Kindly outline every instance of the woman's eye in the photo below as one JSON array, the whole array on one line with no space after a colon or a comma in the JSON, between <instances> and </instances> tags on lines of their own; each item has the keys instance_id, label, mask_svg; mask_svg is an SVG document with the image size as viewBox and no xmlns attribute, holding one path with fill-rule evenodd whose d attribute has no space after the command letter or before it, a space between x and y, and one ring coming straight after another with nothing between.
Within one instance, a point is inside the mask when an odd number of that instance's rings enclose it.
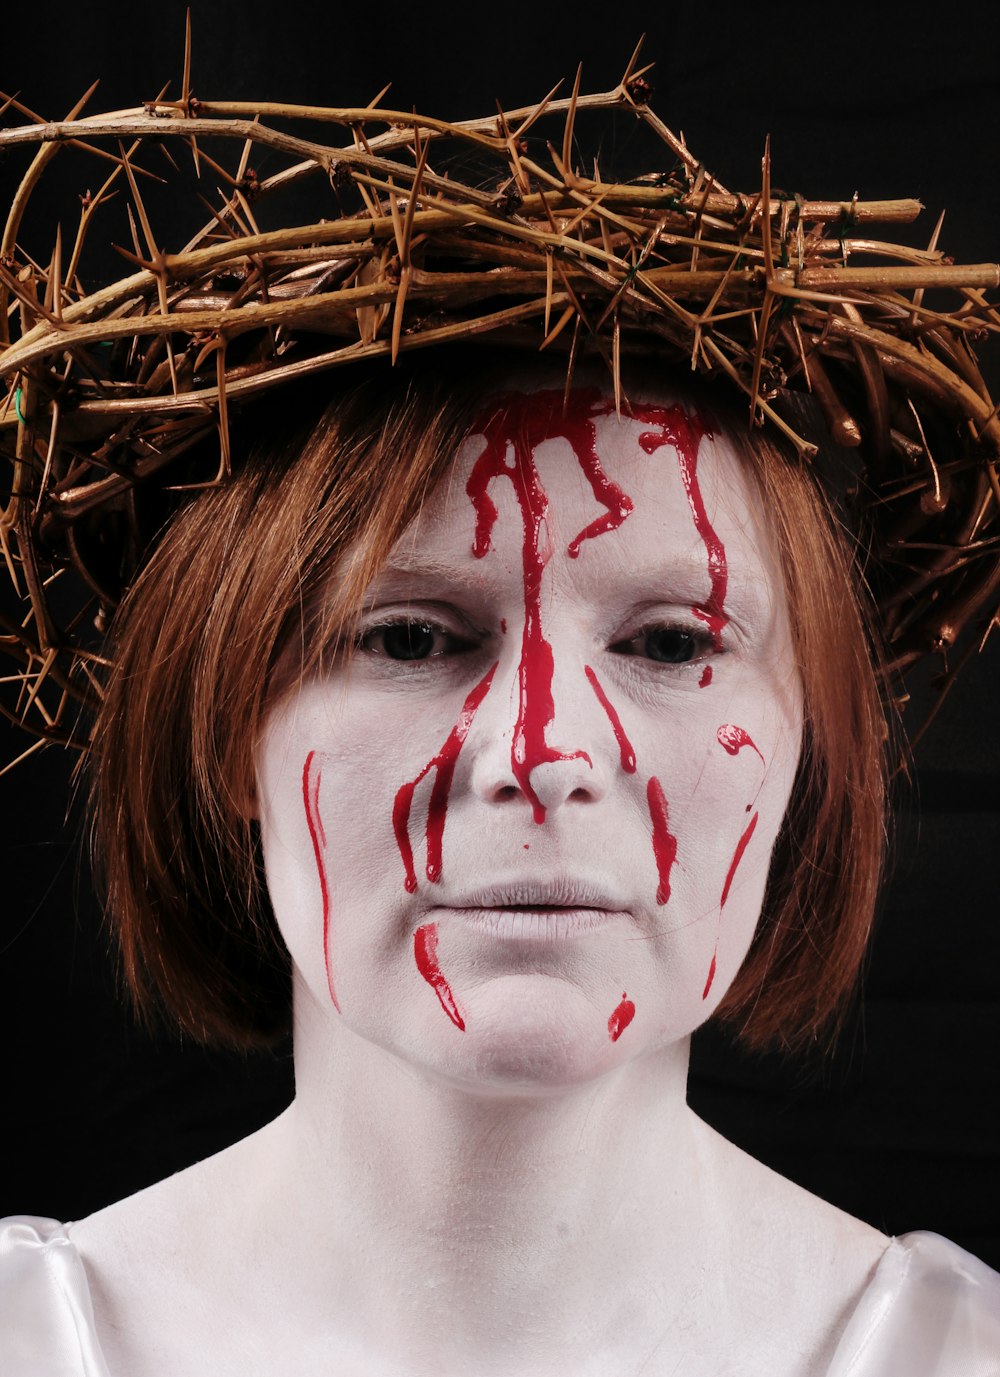
<instances>
[{"instance_id":1,"label":"woman's eye","mask_svg":"<svg viewBox=\"0 0 1000 1377\"><path fill-rule=\"evenodd\" d=\"M360 648L389 659L402 662L422 661L435 656L459 653L469 648L468 643L442 628L427 622L402 620L371 628L360 637L359 644Z\"/></svg>"},{"instance_id":2,"label":"woman's eye","mask_svg":"<svg viewBox=\"0 0 1000 1377\"><path fill-rule=\"evenodd\" d=\"M704 651L703 638L696 632L673 626L656 626L648 628L629 640L618 643L610 648L618 653L641 657L657 663L680 665L700 657Z\"/></svg>"}]
</instances>

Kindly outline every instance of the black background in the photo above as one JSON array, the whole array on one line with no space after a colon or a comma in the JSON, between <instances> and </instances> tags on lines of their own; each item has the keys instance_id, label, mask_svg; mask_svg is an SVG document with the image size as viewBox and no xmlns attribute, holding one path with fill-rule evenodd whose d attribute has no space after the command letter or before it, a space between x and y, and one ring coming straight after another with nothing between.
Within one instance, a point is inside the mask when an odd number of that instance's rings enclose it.
<instances>
[{"instance_id":1,"label":"black background","mask_svg":"<svg viewBox=\"0 0 1000 1377\"><path fill-rule=\"evenodd\" d=\"M584 62L584 91L612 88L643 30L660 112L726 185L748 190L758 184L765 135L771 134L775 185L823 198L918 196L927 208L914 237L929 237L940 208L949 207L941 243L969 263L1000 259L997 176L1000 93L991 5L950 4L934 14L911 5L607 7L600 16L561 5L358 5L194 0L194 92L204 99L270 99L334 105L364 104L391 78L387 104L460 118L531 103ZM695 1039L692 1103L727 1135L792 1178L891 1233L926 1227L947 1234L1000 1268L997 1105L1000 1086L1000 913L996 880L1000 841L1000 633L964 677L917 755L917 783L898 808L893 879L880 917L863 1000L835 1055L808 1063L741 1057L709 1029ZM69 763L51 751L0 781L0 949L6 1071L2 1214L21 1211L74 1219L227 1144L278 1112L292 1094L289 1054L241 1059L148 1039L122 1015L81 851L82 822L76 810L64 821ZM0 85L50 119L64 114L96 76L103 80L90 110L133 107L171 81L177 95L183 57L183 4L163 0L154 7L103 3L22 5L4 20ZM24 164L9 158L0 168L5 201ZM5 760L25 743L0 733Z\"/></svg>"}]
</instances>

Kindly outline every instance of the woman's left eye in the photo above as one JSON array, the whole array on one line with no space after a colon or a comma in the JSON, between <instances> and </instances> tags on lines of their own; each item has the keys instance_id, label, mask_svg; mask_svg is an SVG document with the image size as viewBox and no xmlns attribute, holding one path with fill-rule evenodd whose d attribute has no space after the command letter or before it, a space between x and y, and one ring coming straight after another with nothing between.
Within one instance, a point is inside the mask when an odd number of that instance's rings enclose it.
<instances>
[{"instance_id":1,"label":"woman's left eye","mask_svg":"<svg viewBox=\"0 0 1000 1377\"><path fill-rule=\"evenodd\" d=\"M400 662L417 662L448 654L460 654L472 648L470 642L433 623L419 620L399 620L372 627L361 635L358 642L359 648L381 657Z\"/></svg>"},{"instance_id":2,"label":"woman's left eye","mask_svg":"<svg viewBox=\"0 0 1000 1377\"><path fill-rule=\"evenodd\" d=\"M701 659L707 651L711 642L706 633L683 627L671 625L659 625L646 628L630 639L616 643L609 648L616 653L640 657L656 663L678 665Z\"/></svg>"}]
</instances>

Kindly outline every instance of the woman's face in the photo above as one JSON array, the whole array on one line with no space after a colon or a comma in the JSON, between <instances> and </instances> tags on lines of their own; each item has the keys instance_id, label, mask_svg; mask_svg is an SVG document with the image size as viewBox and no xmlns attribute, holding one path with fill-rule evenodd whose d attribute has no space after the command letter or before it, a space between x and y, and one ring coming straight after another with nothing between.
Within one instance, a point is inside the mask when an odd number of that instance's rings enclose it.
<instances>
[{"instance_id":1,"label":"woman's face","mask_svg":"<svg viewBox=\"0 0 1000 1377\"><path fill-rule=\"evenodd\" d=\"M800 692L776 550L731 443L682 406L659 400L618 419L605 393L580 387L563 410L561 391L514 392L489 402L448 476L398 544L370 593L353 658L284 697L271 709L257 755L259 807L270 896L295 966L297 1021L338 1020L413 1064L452 1080L519 1089L578 1083L632 1056L684 1038L714 1010L741 964L758 919L771 853L795 776L801 733Z\"/></svg>"}]
</instances>

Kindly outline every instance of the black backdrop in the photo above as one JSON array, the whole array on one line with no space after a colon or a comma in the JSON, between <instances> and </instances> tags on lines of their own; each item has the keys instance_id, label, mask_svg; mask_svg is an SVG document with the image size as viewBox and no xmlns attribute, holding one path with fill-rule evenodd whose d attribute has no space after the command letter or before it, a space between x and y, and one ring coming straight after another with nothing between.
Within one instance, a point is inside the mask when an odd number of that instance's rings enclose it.
<instances>
[{"instance_id":1,"label":"black backdrop","mask_svg":"<svg viewBox=\"0 0 1000 1377\"><path fill-rule=\"evenodd\" d=\"M646 31L658 110L726 184L750 189L758 177L765 135L771 134L775 185L820 197L918 196L928 207L919 234L929 236L940 207L948 206L942 242L968 262L1000 259L996 163L1000 110L992 6L951 3L925 24L917 7L899 5L630 7L617 4L586 20L566 4L455 6L194 0L194 91L204 98L289 100L319 104L363 104L394 78L390 103L459 117L530 103L584 62L584 89L606 89L617 81L639 33ZM1000 632L955 691L917 757L917 787L898 808L893 879L880 917L863 1003L833 1057L799 1064L740 1056L709 1029L695 1039L692 1102L724 1133L787 1175L891 1233L927 1227L949 1235L1000 1268L997 1104L1000 1085L1000 914L995 877L1000 853ZM121 1013L81 850L82 822L76 810L64 821L69 764L51 751L0 781L0 895L6 1161L0 1210L76 1218L241 1137L283 1107L292 1092L289 1054L241 1059L148 1039ZM0 85L49 118L64 114L97 75L103 79L92 109L133 106L181 76L184 5L175 0L144 6L56 1L4 19ZM0 170L5 201L20 171L11 158ZM0 734L4 760L19 746L12 734Z\"/></svg>"}]
</instances>

